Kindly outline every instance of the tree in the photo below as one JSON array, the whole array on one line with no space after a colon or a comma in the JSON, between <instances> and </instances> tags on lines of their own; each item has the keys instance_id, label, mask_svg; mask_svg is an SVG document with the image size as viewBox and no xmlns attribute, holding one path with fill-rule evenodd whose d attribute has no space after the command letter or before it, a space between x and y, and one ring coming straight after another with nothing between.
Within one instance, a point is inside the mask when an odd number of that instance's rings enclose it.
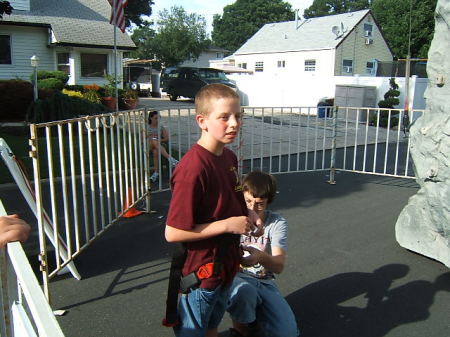
<instances>
[{"instance_id":1,"label":"tree","mask_svg":"<svg viewBox=\"0 0 450 337\"><path fill-rule=\"evenodd\" d=\"M399 104L399 99L400 93L398 84L395 82L395 78L391 78L389 82L390 88L384 95L384 100L380 100L378 103L378 107L385 109L392 109ZM395 110L391 110L390 114L388 110L380 110L379 114L379 125L385 128L388 124L392 127L398 125L398 114L399 112ZM372 125L375 125L378 117L374 114L371 119ZM389 114L391 117L391 121L389 123Z\"/></svg>"},{"instance_id":2,"label":"tree","mask_svg":"<svg viewBox=\"0 0 450 337\"><path fill-rule=\"evenodd\" d=\"M428 51L434 32L434 12L437 4L437 0L412 0L408 1L388 0L373 0L372 7L373 14L382 29L383 33L389 44L394 54L399 58L406 58L408 51L409 29L410 20L409 15L411 6L411 35L410 56L418 58L427 58Z\"/></svg>"},{"instance_id":3,"label":"tree","mask_svg":"<svg viewBox=\"0 0 450 337\"><path fill-rule=\"evenodd\" d=\"M9 1L0 1L0 19L3 19L3 15L5 14L10 15L13 9L14 8L10 5Z\"/></svg>"},{"instance_id":4,"label":"tree","mask_svg":"<svg viewBox=\"0 0 450 337\"><path fill-rule=\"evenodd\" d=\"M155 4L153 0L135 0L129 1L125 9L125 21L126 27L130 27L132 23L140 27L144 26L146 23L146 21L142 19L142 15L149 16L152 14L152 10L151 6Z\"/></svg>"},{"instance_id":5,"label":"tree","mask_svg":"<svg viewBox=\"0 0 450 337\"><path fill-rule=\"evenodd\" d=\"M151 55L160 60L164 66L174 66L190 58L195 59L199 57L200 53L210 45L210 41L207 39L206 26L206 21L203 16L196 14L189 14L180 6L174 6L169 10L165 9L159 12L159 18L157 22L156 29L151 28L151 23L137 29L133 33L132 38L139 49L132 54L133 57L147 58Z\"/></svg>"},{"instance_id":6,"label":"tree","mask_svg":"<svg viewBox=\"0 0 450 337\"><path fill-rule=\"evenodd\" d=\"M319 17L324 16L337 14L344 13L361 10L369 8L370 4L370 0L314 0L311 6L305 10L303 14L305 18Z\"/></svg>"},{"instance_id":7,"label":"tree","mask_svg":"<svg viewBox=\"0 0 450 337\"><path fill-rule=\"evenodd\" d=\"M130 53L130 56L134 58L144 59L153 58L154 51L153 48L153 41L155 37L156 33L155 29L152 28L153 23L147 22L142 26L134 29L131 37L135 44L136 44L137 48L136 50Z\"/></svg>"},{"instance_id":8,"label":"tree","mask_svg":"<svg viewBox=\"0 0 450 337\"><path fill-rule=\"evenodd\" d=\"M236 0L236 2L230 5L224 7L222 16L215 14L213 20L213 24L212 38L214 45L227 49L233 52L240 47L266 23L276 22L289 21L294 19L294 14L290 4L281 0Z\"/></svg>"}]
</instances>

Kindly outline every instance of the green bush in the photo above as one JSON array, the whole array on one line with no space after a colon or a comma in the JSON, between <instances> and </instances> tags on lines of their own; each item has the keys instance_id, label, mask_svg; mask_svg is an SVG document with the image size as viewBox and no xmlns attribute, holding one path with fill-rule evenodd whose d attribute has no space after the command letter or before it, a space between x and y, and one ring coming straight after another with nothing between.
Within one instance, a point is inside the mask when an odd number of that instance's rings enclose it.
<instances>
[{"instance_id":1,"label":"green bush","mask_svg":"<svg viewBox=\"0 0 450 337\"><path fill-rule=\"evenodd\" d=\"M40 99L31 105L27 113L27 121L31 123L40 123L75 118L84 115L91 115L103 113L109 110L101 104L93 103L81 98L68 96L63 94L56 90L51 97L46 99Z\"/></svg>"},{"instance_id":2,"label":"green bush","mask_svg":"<svg viewBox=\"0 0 450 337\"><path fill-rule=\"evenodd\" d=\"M24 121L28 107L33 101L33 87L30 82L14 79L16 80L0 80L0 121L6 121L10 122L15 121Z\"/></svg>"},{"instance_id":3,"label":"green bush","mask_svg":"<svg viewBox=\"0 0 450 337\"><path fill-rule=\"evenodd\" d=\"M38 88L41 89L47 89L62 90L64 86L64 83L60 80L56 78L45 78L47 79L38 80Z\"/></svg>"},{"instance_id":4,"label":"green bush","mask_svg":"<svg viewBox=\"0 0 450 337\"><path fill-rule=\"evenodd\" d=\"M399 104L399 100L400 92L398 89L399 87L395 81L395 78L391 78L389 82L390 84L390 88L384 95L384 100L380 100L377 105L381 108L392 109ZM389 112L386 110L380 110L379 126L384 127L388 127L389 117ZM391 110L391 120L389 124L390 128L398 125L398 116L395 115L399 113L397 110ZM376 125L377 119L377 115L372 116L370 121L372 125Z\"/></svg>"},{"instance_id":5,"label":"green bush","mask_svg":"<svg viewBox=\"0 0 450 337\"><path fill-rule=\"evenodd\" d=\"M52 71L42 70L38 70L37 73L37 78L38 82L42 80L51 78L55 78L59 80L65 85L69 79L69 75L62 71ZM33 80L33 75L34 74L30 75L30 79Z\"/></svg>"},{"instance_id":6,"label":"green bush","mask_svg":"<svg viewBox=\"0 0 450 337\"><path fill-rule=\"evenodd\" d=\"M89 101L93 103L97 103L100 104L101 102L101 98L98 92L94 90L89 90L82 94L84 99Z\"/></svg>"}]
</instances>

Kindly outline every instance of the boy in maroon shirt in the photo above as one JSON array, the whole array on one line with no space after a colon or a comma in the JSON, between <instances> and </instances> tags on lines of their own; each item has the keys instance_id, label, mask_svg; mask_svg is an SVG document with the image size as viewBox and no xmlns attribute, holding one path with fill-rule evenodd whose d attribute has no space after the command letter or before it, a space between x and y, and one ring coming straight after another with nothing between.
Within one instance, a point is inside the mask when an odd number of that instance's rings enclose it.
<instances>
[{"instance_id":1,"label":"boy in maroon shirt","mask_svg":"<svg viewBox=\"0 0 450 337\"><path fill-rule=\"evenodd\" d=\"M197 143L185 154L175 170L171 180L172 196L165 231L165 237L168 242L184 242L187 252L186 258L182 271L182 277L195 274L199 276L202 270L208 276L200 279L198 283L181 295L178 307L180 323L174 327L175 335L184 337L217 336L217 328L225 312L229 286L239 267L241 252L239 246L241 234L250 234L257 226L261 226L261 221L254 212L247 209L242 192L242 188L237 170L237 159L234 153L224 146L233 142L238 135L241 124L241 112L239 96L233 89L221 84L210 84L200 89L195 99L197 123L201 129L201 136Z\"/></svg>"}]
</instances>

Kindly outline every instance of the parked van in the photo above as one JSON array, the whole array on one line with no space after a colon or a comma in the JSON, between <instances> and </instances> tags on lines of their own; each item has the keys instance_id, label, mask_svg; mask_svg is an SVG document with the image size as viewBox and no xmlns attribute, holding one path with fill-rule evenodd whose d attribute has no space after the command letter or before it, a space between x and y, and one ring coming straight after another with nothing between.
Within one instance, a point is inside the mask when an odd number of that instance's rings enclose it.
<instances>
[{"instance_id":1,"label":"parked van","mask_svg":"<svg viewBox=\"0 0 450 337\"><path fill-rule=\"evenodd\" d=\"M160 86L162 91L166 92L172 101L176 101L178 97L182 96L194 99L198 91L205 85L213 83L222 83L236 90L237 90L236 84L232 80L228 79L223 71L217 69L209 68L183 67L172 67L164 69L161 73Z\"/></svg>"}]
</instances>

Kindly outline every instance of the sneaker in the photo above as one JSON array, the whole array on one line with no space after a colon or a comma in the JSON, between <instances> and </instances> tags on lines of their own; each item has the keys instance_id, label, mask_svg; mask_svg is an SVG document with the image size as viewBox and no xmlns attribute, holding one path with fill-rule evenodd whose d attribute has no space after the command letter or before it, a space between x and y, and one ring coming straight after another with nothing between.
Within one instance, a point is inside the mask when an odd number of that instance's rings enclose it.
<instances>
[{"instance_id":1,"label":"sneaker","mask_svg":"<svg viewBox=\"0 0 450 337\"><path fill-rule=\"evenodd\" d=\"M179 161L172 157L169 157L168 160L171 166L172 165L174 168L178 163Z\"/></svg>"},{"instance_id":2,"label":"sneaker","mask_svg":"<svg viewBox=\"0 0 450 337\"><path fill-rule=\"evenodd\" d=\"M150 179L152 182L156 182L157 181L159 177L159 173L158 172L154 172L150 178Z\"/></svg>"}]
</instances>

